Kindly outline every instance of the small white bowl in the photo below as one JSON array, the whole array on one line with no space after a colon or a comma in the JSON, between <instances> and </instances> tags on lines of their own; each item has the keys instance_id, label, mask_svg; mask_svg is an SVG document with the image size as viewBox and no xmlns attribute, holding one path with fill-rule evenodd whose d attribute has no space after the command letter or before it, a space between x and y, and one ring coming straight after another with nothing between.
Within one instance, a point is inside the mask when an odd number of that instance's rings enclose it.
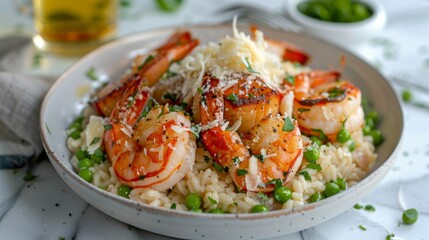
<instances>
[{"instance_id":1,"label":"small white bowl","mask_svg":"<svg viewBox=\"0 0 429 240\"><path fill-rule=\"evenodd\" d=\"M307 16L298 10L298 4L309 0L288 0L286 12L290 18L302 27L304 32L314 36L319 37L344 46L354 44L360 43L368 39L376 33L382 31L386 24L387 20L386 12L382 4L377 1L371 0L358 0L368 6L372 11L372 15L368 18L361 21L349 23L340 23L324 21Z\"/></svg>"}]
</instances>

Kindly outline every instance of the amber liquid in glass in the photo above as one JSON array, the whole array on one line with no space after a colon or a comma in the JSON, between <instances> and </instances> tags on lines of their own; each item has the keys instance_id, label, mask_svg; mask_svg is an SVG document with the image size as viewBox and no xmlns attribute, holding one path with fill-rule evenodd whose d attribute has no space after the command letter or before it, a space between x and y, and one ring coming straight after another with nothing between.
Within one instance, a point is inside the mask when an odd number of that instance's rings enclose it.
<instances>
[{"instance_id":1,"label":"amber liquid in glass","mask_svg":"<svg viewBox=\"0 0 429 240\"><path fill-rule=\"evenodd\" d=\"M62 43L69 43L76 44L81 43L100 42L113 37L116 32L116 24L118 5L118 0L33 0L34 13L36 30L41 40L45 41L47 45L57 45L56 47Z\"/></svg>"}]
</instances>

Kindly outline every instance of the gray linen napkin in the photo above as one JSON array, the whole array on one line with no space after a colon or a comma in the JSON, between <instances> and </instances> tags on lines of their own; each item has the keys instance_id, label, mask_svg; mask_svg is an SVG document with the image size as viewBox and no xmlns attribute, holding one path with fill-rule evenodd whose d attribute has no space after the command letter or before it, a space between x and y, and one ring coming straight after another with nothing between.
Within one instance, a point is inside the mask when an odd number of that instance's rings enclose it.
<instances>
[{"instance_id":1,"label":"gray linen napkin","mask_svg":"<svg viewBox=\"0 0 429 240\"><path fill-rule=\"evenodd\" d=\"M48 87L47 83L34 77L27 76L20 74L31 64L32 58L32 46L30 38L18 37L7 37L0 40L0 168L15 168L24 166L27 161L35 157L39 156L43 149L39 134L39 116L40 106Z\"/></svg>"}]
</instances>

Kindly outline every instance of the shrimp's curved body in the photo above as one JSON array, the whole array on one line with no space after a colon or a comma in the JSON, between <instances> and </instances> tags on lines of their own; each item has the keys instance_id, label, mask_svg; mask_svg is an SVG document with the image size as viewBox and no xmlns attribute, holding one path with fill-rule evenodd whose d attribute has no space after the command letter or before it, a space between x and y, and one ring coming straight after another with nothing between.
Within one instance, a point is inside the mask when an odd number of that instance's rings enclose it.
<instances>
[{"instance_id":1,"label":"shrimp's curved body","mask_svg":"<svg viewBox=\"0 0 429 240\"><path fill-rule=\"evenodd\" d=\"M279 98L278 94L267 94L267 99L260 102L256 101L251 107L255 109L272 109L267 115L263 115L257 120L253 117L250 125L246 126L246 131L240 130L240 134L233 130L226 129L224 120L227 103L232 101L221 88L217 87L219 80L206 74L203 87L206 91L202 93L198 101L200 102L199 111L203 125L202 140L207 149L212 155L215 161L223 167L228 167L230 173L237 187L240 189L252 191L272 191L274 188L274 181L281 180L284 185L292 178L301 164L303 148L300 131L296 121L292 121L290 117L281 116L277 114L279 107ZM290 121L288 129L284 129L285 121ZM275 104L271 106L270 99L275 100ZM255 116L261 116L257 114Z\"/></svg>"},{"instance_id":2,"label":"shrimp's curved body","mask_svg":"<svg viewBox=\"0 0 429 240\"><path fill-rule=\"evenodd\" d=\"M167 70L171 61L182 58L198 44L198 40L191 39L189 33L176 33L161 47L156 50L157 54L150 62L144 63L138 73L129 76L125 81L121 82L121 86L94 103L105 114L110 114L109 123L104 134L104 146L108 158L111 162L116 176L122 183L132 187L150 188L155 190L162 191L172 188L176 183L180 181L191 168L195 159L196 144L194 135L190 132L191 122L182 112L170 112L168 106L160 106L152 107L152 101L150 97L151 90L146 86L152 86Z\"/></svg>"},{"instance_id":3,"label":"shrimp's curved body","mask_svg":"<svg viewBox=\"0 0 429 240\"><path fill-rule=\"evenodd\" d=\"M321 72L316 71L312 72L299 74L295 78L295 97L293 107L293 115L297 118L301 131L310 135L319 135L321 131L332 141L335 141L336 136L342 127L351 132L361 129L364 123L364 113L361 104L361 93L358 88L348 81L342 80L338 80L340 75L338 72Z\"/></svg>"}]
</instances>

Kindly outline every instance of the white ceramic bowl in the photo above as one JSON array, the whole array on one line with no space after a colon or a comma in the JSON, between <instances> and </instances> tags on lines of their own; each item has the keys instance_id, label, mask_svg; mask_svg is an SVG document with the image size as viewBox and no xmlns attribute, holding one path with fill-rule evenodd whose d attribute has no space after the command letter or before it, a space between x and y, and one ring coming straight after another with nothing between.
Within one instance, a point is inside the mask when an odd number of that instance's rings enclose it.
<instances>
[{"instance_id":1,"label":"white ceramic bowl","mask_svg":"<svg viewBox=\"0 0 429 240\"><path fill-rule=\"evenodd\" d=\"M273 237L301 230L316 225L334 217L348 209L372 191L388 172L392 166L397 155L403 127L403 118L400 103L391 87L383 77L368 64L350 53L331 44L304 35L263 28L266 35L272 38L285 40L298 45L307 50L312 56L311 66L318 68L326 68L338 62L341 56L347 57L347 65L344 70L344 76L350 79L362 89L363 95L374 103L374 107L382 117L381 131L385 134L385 141L377 150L378 158L372 171L363 180L346 190L325 200L289 210L282 210L265 213L251 214L203 214L163 209L139 203L111 194L92 185L81 179L74 170L70 162L71 155L66 146L66 137L65 130L70 122L79 114L87 100L88 93L82 98L82 89L89 88L94 91L95 84L84 75L93 66L99 75L109 79L117 79L129 65L130 61L137 52L143 52L153 48L166 39L175 29L169 28L139 34L119 39L94 51L77 62L65 72L61 76L49 90L43 102L40 119L41 135L45 149L55 169L68 186L86 201L106 214L136 227L162 234L180 238L234 239L239 238L255 239ZM218 26L197 26L187 28L204 43L217 40L227 34L232 34L230 24Z\"/></svg>"},{"instance_id":2,"label":"white ceramic bowl","mask_svg":"<svg viewBox=\"0 0 429 240\"><path fill-rule=\"evenodd\" d=\"M286 12L289 17L303 28L303 31L311 35L323 38L332 42L344 45L358 44L368 39L375 34L383 30L386 24L387 18L386 12L382 4L375 0L357 0L360 2L364 3L372 9L373 13L369 18L358 22L348 23L338 23L319 20L305 15L298 10L298 4L309 0L288 0L286 6Z\"/></svg>"}]
</instances>

